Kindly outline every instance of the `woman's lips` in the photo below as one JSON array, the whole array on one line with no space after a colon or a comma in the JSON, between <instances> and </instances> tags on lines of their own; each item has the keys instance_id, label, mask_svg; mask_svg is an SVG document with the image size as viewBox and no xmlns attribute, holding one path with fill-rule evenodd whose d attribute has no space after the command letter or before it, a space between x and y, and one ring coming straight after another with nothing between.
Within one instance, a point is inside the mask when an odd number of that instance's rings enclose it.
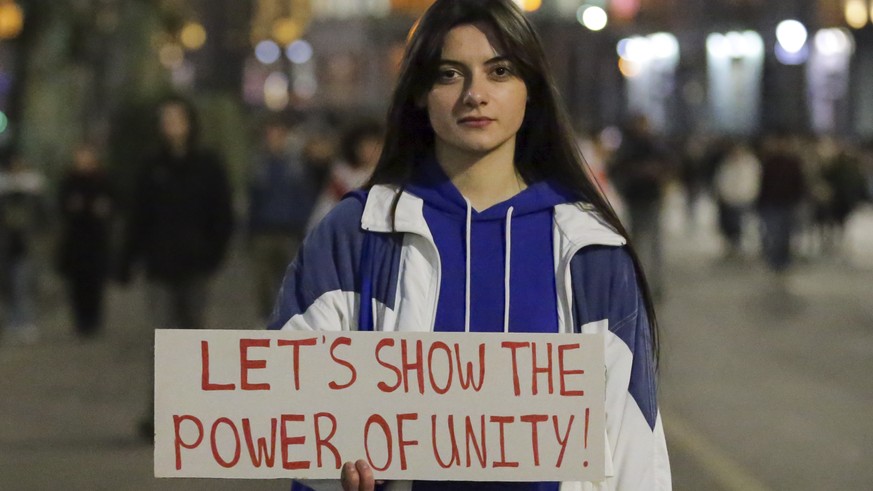
<instances>
[{"instance_id":1,"label":"woman's lips","mask_svg":"<svg viewBox=\"0 0 873 491\"><path fill-rule=\"evenodd\" d=\"M494 121L490 118L484 117L466 117L462 118L458 121L460 125L476 128L482 128L487 126Z\"/></svg>"}]
</instances>

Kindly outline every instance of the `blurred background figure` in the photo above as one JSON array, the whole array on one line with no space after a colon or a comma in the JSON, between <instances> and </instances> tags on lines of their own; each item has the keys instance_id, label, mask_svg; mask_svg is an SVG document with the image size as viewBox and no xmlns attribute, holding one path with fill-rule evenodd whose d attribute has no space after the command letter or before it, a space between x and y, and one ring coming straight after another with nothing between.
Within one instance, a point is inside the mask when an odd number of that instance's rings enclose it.
<instances>
[{"instance_id":1,"label":"blurred background figure","mask_svg":"<svg viewBox=\"0 0 873 491\"><path fill-rule=\"evenodd\" d=\"M38 340L39 333L36 323L36 305L38 290L38 261L36 257L38 237L46 228L47 212L45 192L46 184L44 176L32 168L12 150L0 163L0 250L0 290L2 294L4 310L2 320L6 337L17 343L31 344Z\"/></svg>"},{"instance_id":2,"label":"blurred background figure","mask_svg":"<svg viewBox=\"0 0 873 491\"><path fill-rule=\"evenodd\" d=\"M216 154L198 146L198 120L193 105L184 99L172 97L161 102L157 110L160 149L148 158L137 181L125 234L118 274L119 281L128 281L136 264L142 261L147 281L146 294L152 328L177 328L194 329L205 327L209 278L217 272L225 256L233 228L230 188L223 163ZM139 429L142 437L149 440L153 438L153 402L151 398ZM152 386L148 383L149 396L153 397Z\"/></svg>"},{"instance_id":3,"label":"blurred background figure","mask_svg":"<svg viewBox=\"0 0 873 491\"><path fill-rule=\"evenodd\" d=\"M815 216L819 237L821 252L825 254L832 254L841 252L846 220L867 197L866 179L861 166L861 159L856 150L846 145L841 145L831 138L823 138L819 146L820 166L816 180L820 192L815 193Z\"/></svg>"},{"instance_id":4,"label":"blurred background figure","mask_svg":"<svg viewBox=\"0 0 873 491\"><path fill-rule=\"evenodd\" d=\"M761 177L761 163L749 145L741 140L734 143L725 157L718 165L714 178L713 186L718 209L718 223L720 231L725 240L725 258L735 258L741 253L746 219L749 212L753 207L759 193Z\"/></svg>"},{"instance_id":5,"label":"blurred background figure","mask_svg":"<svg viewBox=\"0 0 873 491\"><path fill-rule=\"evenodd\" d=\"M793 149L791 140L788 135L780 133L770 136L765 140L762 158L762 173L760 189L757 203L761 226L762 250L766 263L773 272L781 273L786 270L792 260L792 237L794 233L800 205L806 197L807 187L801 159Z\"/></svg>"},{"instance_id":6,"label":"blurred background figure","mask_svg":"<svg viewBox=\"0 0 873 491\"><path fill-rule=\"evenodd\" d=\"M58 204L60 215L60 225L57 255L57 270L66 281L69 301L72 311L75 331L79 336L88 337L98 334L102 330L104 294L110 264L112 220L115 212L114 195L107 175L94 147L87 143L81 143L74 149L72 163L61 179L58 188Z\"/></svg>"},{"instance_id":7,"label":"blurred background figure","mask_svg":"<svg viewBox=\"0 0 873 491\"><path fill-rule=\"evenodd\" d=\"M661 212L665 188L671 176L671 165L667 152L652 132L647 117L640 115L631 118L624 131L621 143L610 162L608 176L617 189L622 199L626 213L630 235L645 270L653 295L657 298L663 294L663 262Z\"/></svg>"},{"instance_id":8,"label":"blurred background figure","mask_svg":"<svg viewBox=\"0 0 873 491\"><path fill-rule=\"evenodd\" d=\"M367 180L378 162L382 149L384 129L381 123L370 119L363 119L351 124L342 134L340 141L340 159L333 164L309 221L309 229L314 228L345 194L363 185Z\"/></svg>"},{"instance_id":9,"label":"blurred background figure","mask_svg":"<svg viewBox=\"0 0 873 491\"><path fill-rule=\"evenodd\" d=\"M679 162L678 176L684 192L685 202L686 223L690 231L696 227L698 220L698 206L702 195L707 191L706 172L705 168L708 148L711 142L704 134L696 133L689 136L682 146L682 153Z\"/></svg>"},{"instance_id":10,"label":"blurred background figure","mask_svg":"<svg viewBox=\"0 0 873 491\"><path fill-rule=\"evenodd\" d=\"M306 227L318 196L327 168L315 164L316 159L306 158L302 143L298 135L291 135L291 128L280 116L267 121L263 127L263 144L258 154L254 157L248 180L248 236L254 271L258 311L262 319L267 319L270 315L278 288L281 283L285 270L294 257L306 231Z\"/></svg>"},{"instance_id":11,"label":"blurred background figure","mask_svg":"<svg viewBox=\"0 0 873 491\"><path fill-rule=\"evenodd\" d=\"M616 213L622 216L623 211L621 205L621 200L609 180L607 169L607 165L611 157L611 150L604 140L603 133L610 130L606 130L599 132L584 132L579 134L577 138L577 143L589 170L603 194L609 201Z\"/></svg>"},{"instance_id":12,"label":"blurred background figure","mask_svg":"<svg viewBox=\"0 0 873 491\"><path fill-rule=\"evenodd\" d=\"M147 293L155 328L204 328L208 279L221 267L233 228L230 189L223 163L216 154L198 146L198 122L193 106L181 98L169 98L161 103L158 110L160 149L148 158L137 181L126 229L118 274L123 282L130 279L133 267L142 260L148 282Z\"/></svg>"}]
</instances>

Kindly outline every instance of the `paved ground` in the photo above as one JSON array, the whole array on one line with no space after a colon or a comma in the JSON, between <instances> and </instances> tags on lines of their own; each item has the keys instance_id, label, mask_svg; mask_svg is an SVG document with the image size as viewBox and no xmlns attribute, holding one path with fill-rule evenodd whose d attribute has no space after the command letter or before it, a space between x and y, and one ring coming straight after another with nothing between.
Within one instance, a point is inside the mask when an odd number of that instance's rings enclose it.
<instances>
[{"instance_id":1,"label":"paved ground","mask_svg":"<svg viewBox=\"0 0 873 491\"><path fill-rule=\"evenodd\" d=\"M718 243L711 227L711 207L703 206L696 228L685 224L676 202L671 202L669 215L669 291L659 310L664 338L661 397L677 490L873 490L873 402L873 288L873 210L866 210L855 219L850 230L850 253L841 257L806 259L786 278L779 280L767 274L756 259L719 261ZM0 490L89 489L149 490L285 490L287 483L274 481L155 480L152 476L152 447L138 439L135 426L145 406L150 337L138 285L110 291L109 330L104 338L82 343L71 334L58 287L48 281L42 314L42 340L33 346L0 345ZM257 328L251 300L246 292L249 284L244 258L239 251L216 283L210 321L214 328Z\"/></svg>"}]
</instances>

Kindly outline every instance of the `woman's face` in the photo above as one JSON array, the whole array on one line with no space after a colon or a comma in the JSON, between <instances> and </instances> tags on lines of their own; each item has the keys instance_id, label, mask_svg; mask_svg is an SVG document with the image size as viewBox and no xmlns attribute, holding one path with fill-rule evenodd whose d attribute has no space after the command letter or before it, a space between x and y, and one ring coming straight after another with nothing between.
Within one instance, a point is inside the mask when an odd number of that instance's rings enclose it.
<instances>
[{"instance_id":1,"label":"woman's face","mask_svg":"<svg viewBox=\"0 0 873 491\"><path fill-rule=\"evenodd\" d=\"M482 156L498 149L511 149L510 155L514 152L515 138L524 118L527 95L527 89L516 68L497 44L488 27L483 25L464 24L454 28L447 33L441 54L436 80L426 96L425 104L431 125L434 131L437 155L456 154L475 157Z\"/></svg>"},{"instance_id":2,"label":"woman's face","mask_svg":"<svg viewBox=\"0 0 873 491\"><path fill-rule=\"evenodd\" d=\"M174 103L169 103L160 109L160 126L161 132L168 141L174 145L182 145L186 144L190 131L190 123L186 109L182 105Z\"/></svg>"}]
</instances>

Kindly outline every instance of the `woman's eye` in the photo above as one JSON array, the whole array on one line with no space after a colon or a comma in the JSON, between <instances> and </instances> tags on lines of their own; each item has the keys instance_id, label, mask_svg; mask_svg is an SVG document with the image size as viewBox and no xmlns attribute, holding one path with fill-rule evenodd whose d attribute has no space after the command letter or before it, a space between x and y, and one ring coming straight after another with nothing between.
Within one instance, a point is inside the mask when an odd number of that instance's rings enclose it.
<instances>
[{"instance_id":1,"label":"woman's eye","mask_svg":"<svg viewBox=\"0 0 873 491\"><path fill-rule=\"evenodd\" d=\"M511 68L506 66L498 66L494 68L493 73L496 76L502 78L508 77L513 75Z\"/></svg>"},{"instance_id":2,"label":"woman's eye","mask_svg":"<svg viewBox=\"0 0 873 491\"><path fill-rule=\"evenodd\" d=\"M459 77L460 75L458 71L453 69L443 69L438 72L438 76L440 80L447 81L455 79Z\"/></svg>"}]
</instances>

